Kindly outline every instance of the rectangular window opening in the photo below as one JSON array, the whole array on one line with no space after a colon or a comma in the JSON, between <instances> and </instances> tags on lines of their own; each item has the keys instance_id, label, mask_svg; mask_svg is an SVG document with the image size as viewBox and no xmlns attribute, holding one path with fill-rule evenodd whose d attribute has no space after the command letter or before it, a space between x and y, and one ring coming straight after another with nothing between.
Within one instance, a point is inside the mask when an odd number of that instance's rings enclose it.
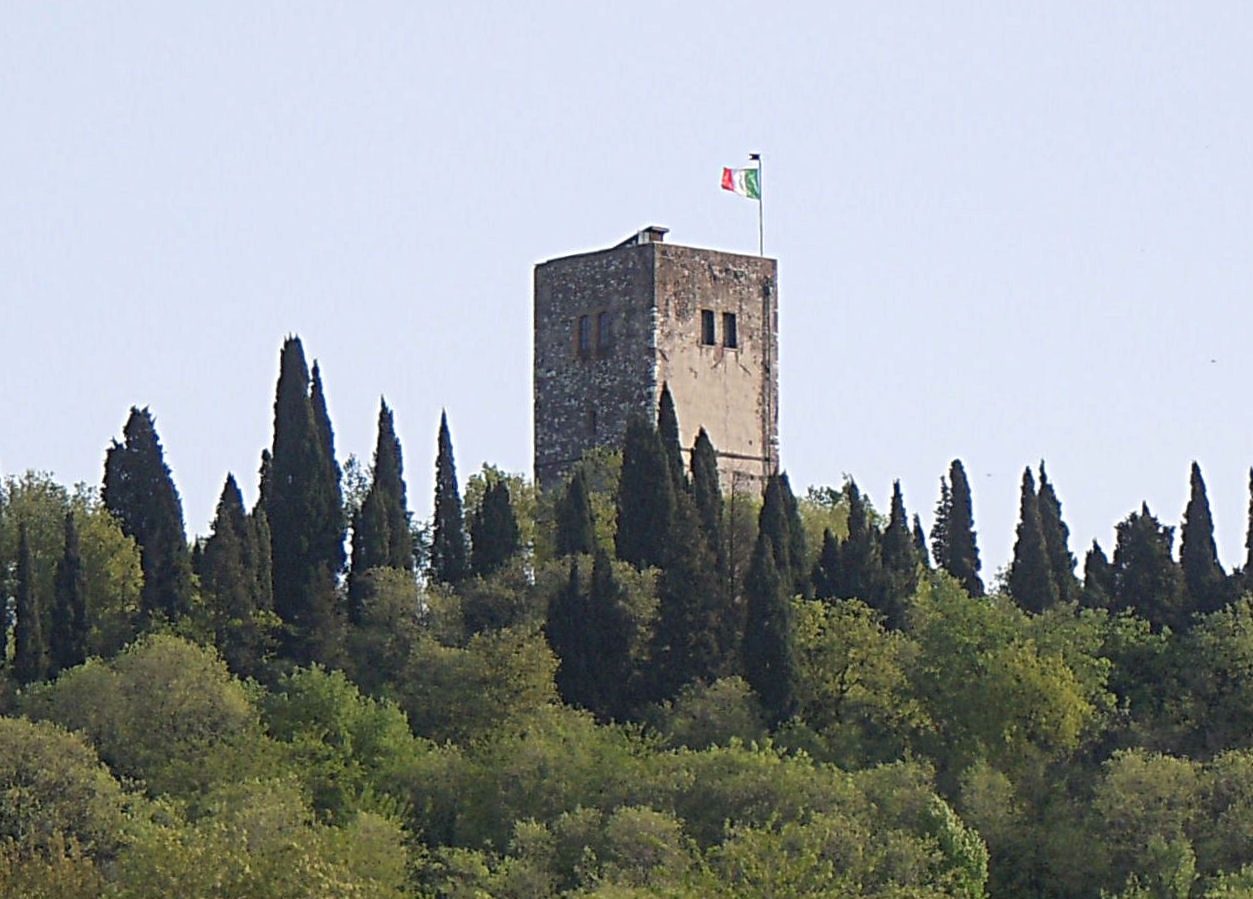
<instances>
[{"instance_id":1,"label":"rectangular window opening","mask_svg":"<svg viewBox=\"0 0 1253 899\"><path fill-rule=\"evenodd\" d=\"M579 353L584 354L590 353L592 349L592 341L591 320L589 315L581 315L578 319L578 331L577 336Z\"/></svg>"},{"instance_id":2,"label":"rectangular window opening","mask_svg":"<svg viewBox=\"0 0 1253 899\"><path fill-rule=\"evenodd\" d=\"M613 327L612 316L609 311L603 311L597 314L597 327L596 340L598 349L607 349L612 345L613 339Z\"/></svg>"},{"instance_id":3,"label":"rectangular window opening","mask_svg":"<svg viewBox=\"0 0 1253 899\"><path fill-rule=\"evenodd\" d=\"M716 344L715 323L715 314L713 310L705 309L701 309L701 328L700 343L703 345L712 346Z\"/></svg>"},{"instance_id":4,"label":"rectangular window opening","mask_svg":"<svg viewBox=\"0 0 1253 899\"><path fill-rule=\"evenodd\" d=\"M723 346L730 348L738 348L738 343L737 322L735 313L724 312L722 315L723 335Z\"/></svg>"}]
</instances>

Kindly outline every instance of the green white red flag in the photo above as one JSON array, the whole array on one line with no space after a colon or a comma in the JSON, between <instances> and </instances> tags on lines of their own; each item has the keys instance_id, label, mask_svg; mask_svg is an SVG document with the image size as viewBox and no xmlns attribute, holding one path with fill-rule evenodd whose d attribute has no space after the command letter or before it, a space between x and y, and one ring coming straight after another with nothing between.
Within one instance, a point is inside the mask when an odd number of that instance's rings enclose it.
<instances>
[{"instance_id":1,"label":"green white red flag","mask_svg":"<svg viewBox=\"0 0 1253 899\"><path fill-rule=\"evenodd\" d=\"M721 185L723 189L751 199L761 200L759 173L758 168L735 169L723 167Z\"/></svg>"}]
</instances>

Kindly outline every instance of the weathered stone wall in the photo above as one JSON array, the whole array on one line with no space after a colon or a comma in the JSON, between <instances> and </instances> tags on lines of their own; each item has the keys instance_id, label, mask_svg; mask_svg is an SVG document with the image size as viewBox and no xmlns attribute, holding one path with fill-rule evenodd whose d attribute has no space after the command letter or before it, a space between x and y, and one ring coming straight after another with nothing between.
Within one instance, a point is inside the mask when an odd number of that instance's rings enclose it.
<instances>
[{"instance_id":1,"label":"weathered stone wall","mask_svg":"<svg viewBox=\"0 0 1253 899\"><path fill-rule=\"evenodd\" d=\"M624 245L608 250L552 260L536 266L534 278L534 407L535 475L541 486L556 483L588 448L620 444L628 416L634 409L654 417L662 381L668 383L674 396L684 448L690 448L700 427L704 426L719 453L726 488L753 486L777 466L777 330L776 261L655 242ZM701 310L714 312L714 345L702 345ZM597 340L597 315L608 312L613 338L603 347ZM592 345L586 353L579 348L579 316L588 315ZM737 346L725 346L724 312L736 316Z\"/></svg>"}]
</instances>

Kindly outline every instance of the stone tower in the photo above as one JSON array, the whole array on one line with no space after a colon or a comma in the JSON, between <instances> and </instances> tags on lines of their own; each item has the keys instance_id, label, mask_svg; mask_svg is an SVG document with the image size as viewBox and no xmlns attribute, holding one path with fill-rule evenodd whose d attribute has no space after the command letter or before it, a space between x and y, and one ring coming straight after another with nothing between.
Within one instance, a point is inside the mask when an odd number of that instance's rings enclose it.
<instances>
[{"instance_id":1,"label":"stone tower","mask_svg":"<svg viewBox=\"0 0 1253 899\"><path fill-rule=\"evenodd\" d=\"M755 485L777 468L777 260L664 243L666 228L648 227L610 249L557 258L536 265L534 275L534 473L541 487L556 483L589 447L620 445L629 413L639 411L654 421L662 383L668 384L675 402L683 447L689 452L699 428L704 427L717 451L725 489Z\"/></svg>"}]
</instances>

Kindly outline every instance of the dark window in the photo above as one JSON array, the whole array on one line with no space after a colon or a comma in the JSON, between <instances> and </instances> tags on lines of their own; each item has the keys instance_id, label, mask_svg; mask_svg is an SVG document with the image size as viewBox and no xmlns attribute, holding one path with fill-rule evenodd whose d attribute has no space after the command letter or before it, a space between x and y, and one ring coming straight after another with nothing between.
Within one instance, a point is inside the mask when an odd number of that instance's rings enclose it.
<instances>
[{"instance_id":1,"label":"dark window","mask_svg":"<svg viewBox=\"0 0 1253 899\"><path fill-rule=\"evenodd\" d=\"M591 320L589 315L581 315L578 320L578 351L583 354L590 353L592 349L592 343Z\"/></svg>"},{"instance_id":2,"label":"dark window","mask_svg":"<svg viewBox=\"0 0 1253 899\"><path fill-rule=\"evenodd\" d=\"M723 334L723 346L730 348L738 348L738 343L737 322L735 313L724 313L722 314Z\"/></svg>"},{"instance_id":3,"label":"dark window","mask_svg":"<svg viewBox=\"0 0 1253 899\"><path fill-rule=\"evenodd\" d=\"M597 432L598 420L597 411L593 409L588 411L588 429L591 436L595 439Z\"/></svg>"},{"instance_id":4,"label":"dark window","mask_svg":"<svg viewBox=\"0 0 1253 899\"><path fill-rule=\"evenodd\" d=\"M701 333L700 344L712 346L716 344L715 325L715 315L714 310L704 309L701 312Z\"/></svg>"},{"instance_id":5,"label":"dark window","mask_svg":"<svg viewBox=\"0 0 1253 899\"><path fill-rule=\"evenodd\" d=\"M612 324L612 314L608 311L602 311L597 316L597 329L596 340L598 349L604 349L610 347L613 341Z\"/></svg>"}]
</instances>

